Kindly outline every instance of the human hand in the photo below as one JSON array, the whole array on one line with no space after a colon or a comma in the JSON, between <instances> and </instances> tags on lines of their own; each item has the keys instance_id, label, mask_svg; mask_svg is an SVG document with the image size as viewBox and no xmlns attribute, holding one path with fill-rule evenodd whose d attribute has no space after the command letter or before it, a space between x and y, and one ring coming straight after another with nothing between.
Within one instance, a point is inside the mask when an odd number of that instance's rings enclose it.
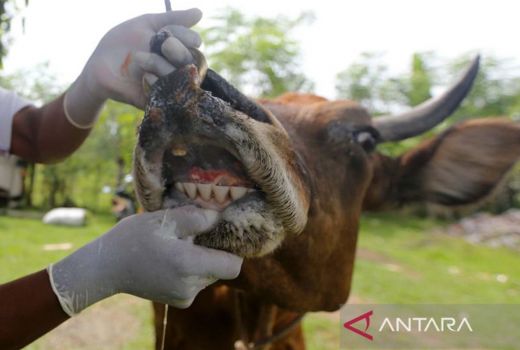
<instances>
[{"instance_id":1,"label":"human hand","mask_svg":"<svg viewBox=\"0 0 520 350\"><path fill-rule=\"evenodd\" d=\"M142 81L144 73L148 72L154 76L161 76L169 73L179 66L189 63L192 59L189 48L200 46L201 42L200 36L189 28L197 23L203 14L197 9L182 11L172 11L164 13L143 15L124 22L113 28L106 33L89 59L82 72L66 94L64 104L65 113L72 124L80 128L91 128L101 107L107 98L130 104L142 109L146 102ZM166 59L159 55L148 52L151 38L161 29L171 33L171 37L161 45L161 50Z\"/></svg>"},{"instance_id":2,"label":"human hand","mask_svg":"<svg viewBox=\"0 0 520 350\"><path fill-rule=\"evenodd\" d=\"M52 286L65 312L74 315L95 302L118 293L126 293L183 308L188 307L193 301L198 292L218 279L232 279L238 276L242 262L242 258L225 252L194 245L191 239L194 235L208 230L217 222L218 212L191 207L178 208L131 216L123 220L101 237L48 268Z\"/></svg>"}]
</instances>

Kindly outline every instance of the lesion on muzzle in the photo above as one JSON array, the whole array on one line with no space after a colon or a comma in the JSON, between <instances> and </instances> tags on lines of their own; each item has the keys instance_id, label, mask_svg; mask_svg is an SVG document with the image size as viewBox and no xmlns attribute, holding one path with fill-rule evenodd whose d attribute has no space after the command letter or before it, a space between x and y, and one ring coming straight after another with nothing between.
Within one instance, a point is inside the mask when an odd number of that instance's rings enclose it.
<instances>
[{"instance_id":1,"label":"lesion on muzzle","mask_svg":"<svg viewBox=\"0 0 520 350\"><path fill-rule=\"evenodd\" d=\"M134 154L134 168L137 198L146 211L151 211L188 205L193 205L217 211L220 219L214 228L195 237L195 243L209 247L226 250L245 257L261 256L271 252L278 247L287 234L296 234L302 231L306 223L309 198L301 170L288 160L295 158L288 135L275 118L257 104L246 98L214 72L209 73L200 55L198 65L185 66L160 79L151 87L144 118L138 132L138 140Z\"/></svg>"}]
</instances>

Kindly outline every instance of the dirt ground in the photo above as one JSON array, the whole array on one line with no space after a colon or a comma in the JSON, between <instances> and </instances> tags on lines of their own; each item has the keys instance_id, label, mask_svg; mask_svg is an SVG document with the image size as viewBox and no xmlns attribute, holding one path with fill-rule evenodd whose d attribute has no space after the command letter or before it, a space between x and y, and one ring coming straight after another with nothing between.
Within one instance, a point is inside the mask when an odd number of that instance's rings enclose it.
<instances>
[{"instance_id":1,"label":"dirt ground","mask_svg":"<svg viewBox=\"0 0 520 350\"><path fill-rule=\"evenodd\" d=\"M152 314L151 304L147 301L126 295L120 295L94 305L79 315L71 319L26 348L30 350L103 350L126 349L152 349L154 340L151 320ZM316 320L322 319L339 325L340 317L339 310L335 312L319 312L310 314L306 317L312 317ZM362 299L352 296L351 301L362 303Z\"/></svg>"},{"instance_id":2,"label":"dirt ground","mask_svg":"<svg viewBox=\"0 0 520 350\"><path fill-rule=\"evenodd\" d=\"M36 350L94 350L133 348L151 348L152 343L151 310L151 304L147 301L126 295L118 295L95 305L71 319L26 348Z\"/></svg>"}]
</instances>

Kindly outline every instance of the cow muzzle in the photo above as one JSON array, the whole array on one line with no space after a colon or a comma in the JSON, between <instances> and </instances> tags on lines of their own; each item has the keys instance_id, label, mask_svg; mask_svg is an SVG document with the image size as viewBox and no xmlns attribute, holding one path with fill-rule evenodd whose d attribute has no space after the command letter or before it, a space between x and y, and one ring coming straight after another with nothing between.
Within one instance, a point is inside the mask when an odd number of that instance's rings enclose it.
<instances>
[{"instance_id":1,"label":"cow muzzle","mask_svg":"<svg viewBox=\"0 0 520 350\"><path fill-rule=\"evenodd\" d=\"M226 96L227 87L220 83L218 75L213 75L208 85L215 90L205 91L206 67L201 54L196 65L188 65L160 78L151 88L144 118L138 132L138 140L134 154L134 171L137 197L144 209L150 211L187 205L193 205L217 211L219 218L217 225L210 230L195 237L195 243L217 249L221 249L246 257L261 256L271 252L280 245L287 234L298 234L306 225L309 197L301 166L298 162L286 132L271 114L266 122L267 112L250 100L236 102L236 95ZM246 113L251 111L250 106L263 111L264 117L256 119ZM236 106L249 106L246 111L240 110Z\"/></svg>"}]
</instances>

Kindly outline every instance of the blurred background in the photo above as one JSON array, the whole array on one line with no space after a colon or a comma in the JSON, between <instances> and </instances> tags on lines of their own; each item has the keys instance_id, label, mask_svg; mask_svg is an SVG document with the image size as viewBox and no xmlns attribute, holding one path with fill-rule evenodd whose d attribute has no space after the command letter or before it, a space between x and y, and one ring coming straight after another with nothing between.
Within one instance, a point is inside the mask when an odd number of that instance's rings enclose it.
<instances>
[{"instance_id":1,"label":"blurred background","mask_svg":"<svg viewBox=\"0 0 520 350\"><path fill-rule=\"evenodd\" d=\"M503 116L520 119L520 48L517 37L520 3L505 0L451 1L310 1L286 2L266 0L260 1L172 1L175 10L198 6L205 14L197 29L205 39L203 48L211 67L252 97L274 97L286 91L314 92L330 99L344 98L356 100L374 115L403 111L439 93L456 78L475 54L482 54L481 69L472 92L455 114L436 129L420 137L381 147L380 152L396 156L462 119ZM479 207L463 211L449 211L423 207L404 208L397 212L364 214L362 221L351 303L519 303L520 297L520 171L517 166L494 197ZM2 159L0 163L0 185L0 284L44 267L109 229L119 218L135 211L131 173L131 160L136 130L142 117L142 111L111 101L106 106L92 134L80 150L64 162L54 165L34 165L15 159ZM143 13L164 11L162 0L67 1L63 0L29 1L1 0L0 5L0 85L41 104L61 94L76 77L103 34L118 23ZM151 308L148 303L131 297L121 296L99 304L29 347L33 349L135 349L152 348ZM309 349L335 349L339 347L339 314L318 313L307 316L304 323ZM81 207L88 211L87 222L80 227L46 226L40 220L45 212L55 207Z\"/></svg>"}]
</instances>

